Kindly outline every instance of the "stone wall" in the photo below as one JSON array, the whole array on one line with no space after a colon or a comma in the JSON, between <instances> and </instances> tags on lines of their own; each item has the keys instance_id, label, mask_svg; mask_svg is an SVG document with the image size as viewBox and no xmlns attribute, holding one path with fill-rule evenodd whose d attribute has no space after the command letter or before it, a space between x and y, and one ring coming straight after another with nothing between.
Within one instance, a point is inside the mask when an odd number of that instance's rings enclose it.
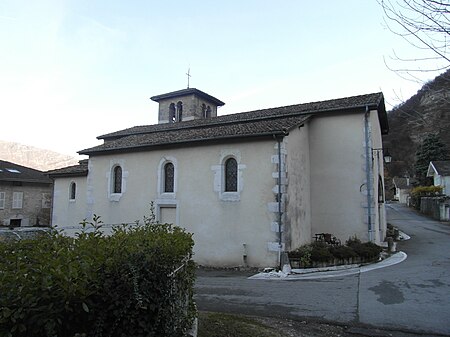
<instances>
[{"instance_id":1,"label":"stone wall","mask_svg":"<svg viewBox=\"0 0 450 337\"><path fill-rule=\"evenodd\" d=\"M44 235L49 233L53 229L46 227L48 228L29 227L31 228L18 228L14 229L0 228L0 241L8 240L12 240L31 239L38 237L40 235Z\"/></svg>"},{"instance_id":2,"label":"stone wall","mask_svg":"<svg viewBox=\"0 0 450 337\"><path fill-rule=\"evenodd\" d=\"M437 197L422 197L420 205L420 212L426 215L430 216L434 219L441 221L450 221L450 197L442 196Z\"/></svg>"},{"instance_id":3,"label":"stone wall","mask_svg":"<svg viewBox=\"0 0 450 337\"><path fill-rule=\"evenodd\" d=\"M21 227L38 226L43 226L50 225L51 201L52 187L49 185L27 184L25 183L20 186L16 186L13 184L0 184L0 192L5 192L5 201L4 208L0 208L0 226L10 226L11 220L18 219ZM13 208L13 196L14 192L23 192L22 204L22 208Z\"/></svg>"}]
</instances>

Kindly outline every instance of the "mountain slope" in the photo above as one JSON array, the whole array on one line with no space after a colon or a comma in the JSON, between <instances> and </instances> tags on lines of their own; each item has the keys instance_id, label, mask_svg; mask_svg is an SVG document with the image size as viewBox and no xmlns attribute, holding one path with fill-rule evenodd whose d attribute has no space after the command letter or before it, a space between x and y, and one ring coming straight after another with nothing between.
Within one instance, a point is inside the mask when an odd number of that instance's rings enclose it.
<instances>
[{"instance_id":1,"label":"mountain slope","mask_svg":"<svg viewBox=\"0 0 450 337\"><path fill-rule=\"evenodd\" d=\"M0 141L0 160L9 161L24 166L42 171L46 171L63 167L77 164L80 159L52 151L38 148L13 142Z\"/></svg>"},{"instance_id":2,"label":"mountain slope","mask_svg":"<svg viewBox=\"0 0 450 337\"><path fill-rule=\"evenodd\" d=\"M423 86L416 94L402 104L392 109L388 114L389 129L389 134L383 137L384 148L388 148L393 160L386 168L390 177L408 175L412 177L414 173L415 154L418 146L429 133L435 133L439 135L442 142L450 149L450 69Z\"/></svg>"}]
</instances>

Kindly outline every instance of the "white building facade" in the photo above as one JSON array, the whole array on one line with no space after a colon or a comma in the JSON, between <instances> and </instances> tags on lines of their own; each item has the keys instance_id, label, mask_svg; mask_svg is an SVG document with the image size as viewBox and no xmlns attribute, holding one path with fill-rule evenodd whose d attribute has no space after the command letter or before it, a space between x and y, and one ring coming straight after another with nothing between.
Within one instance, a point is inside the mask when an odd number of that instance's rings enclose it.
<instances>
[{"instance_id":1,"label":"white building facade","mask_svg":"<svg viewBox=\"0 0 450 337\"><path fill-rule=\"evenodd\" d=\"M427 177L432 177L434 186L438 186L442 187L442 193L446 195L450 195L450 161L431 161L429 165L427 173Z\"/></svg>"},{"instance_id":2,"label":"white building facade","mask_svg":"<svg viewBox=\"0 0 450 337\"><path fill-rule=\"evenodd\" d=\"M85 218L89 220L97 213L107 227L124 223L133 223L149 214L150 202L154 203L157 221L177 224L192 233L195 241L194 258L201 266L273 266L278 264L281 252L291 250L311 241L315 233L331 233L343 242L354 235L364 241L379 243L384 240L386 229L381 135L389 131L382 93L240 113L217 117L217 109L223 102L199 90L192 88L152 97L159 105L159 124L131 128L101 136L105 143L79 152L90 159L77 166L53 171L49 174L54 180L53 224L72 234L79 229L78 223Z\"/></svg>"}]
</instances>

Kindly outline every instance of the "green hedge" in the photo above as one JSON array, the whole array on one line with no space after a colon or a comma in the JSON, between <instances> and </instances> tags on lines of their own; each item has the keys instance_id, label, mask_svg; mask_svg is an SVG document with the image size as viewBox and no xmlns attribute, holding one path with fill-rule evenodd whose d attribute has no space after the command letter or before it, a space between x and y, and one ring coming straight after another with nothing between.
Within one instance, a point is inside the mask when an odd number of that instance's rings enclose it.
<instances>
[{"instance_id":1,"label":"green hedge","mask_svg":"<svg viewBox=\"0 0 450 337\"><path fill-rule=\"evenodd\" d=\"M367 242L363 243L355 236L350 238L346 241L346 246L350 248L361 258L371 260L379 258L380 253L382 252L382 248L374 243L372 242Z\"/></svg>"},{"instance_id":2,"label":"green hedge","mask_svg":"<svg viewBox=\"0 0 450 337\"><path fill-rule=\"evenodd\" d=\"M411 191L411 195L414 196L433 196L437 194L441 194L443 189L442 186L416 186L418 187L414 187Z\"/></svg>"},{"instance_id":3,"label":"green hedge","mask_svg":"<svg viewBox=\"0 0 450 337\"><path fill-rule=\"evenodd\" d=\"M193 244L192 236L181 228L166 224L145 223L132 229L124 227L114 229L112 236L101 235L99 218L95 216L94 231L89 233L85 230L75 238L66 237L56 232L36 239L0 242L0 336L7 336L137 336L182 336L191 325L196 313L192 297L195 267L191 259Z\"/></svg>"},{"instance_id":4,"label":"green hedge","mask_svg":"<svg viewBox=\"0 0 450 337\"><path fill-rule=\"evenodd\" d=\"M360 258L366 261L370 261L378 259L382 249L381 247L371 242L362 243L358 238L352 237L347 240L345 245L330 245L324 242L315 242L307 244L289 252L288 253L289 258L299 260L300 264L305 267L310 267L317 263L331 262L335 260L347 260L355 258Z\"/></svg>"},{"instance_id":5,"label":"green hedge","mask_svg":"<svg viewBox=\"0 0 450 337\"><path fill-rule=\"evenodd\" d=\"M442 194L442 190L443 190L442 186L417 186L411 190L411 199L410 203L415 209L420 210L421 200L422 197L430 196L434 196Z\"/></svg>"}]
</instances>

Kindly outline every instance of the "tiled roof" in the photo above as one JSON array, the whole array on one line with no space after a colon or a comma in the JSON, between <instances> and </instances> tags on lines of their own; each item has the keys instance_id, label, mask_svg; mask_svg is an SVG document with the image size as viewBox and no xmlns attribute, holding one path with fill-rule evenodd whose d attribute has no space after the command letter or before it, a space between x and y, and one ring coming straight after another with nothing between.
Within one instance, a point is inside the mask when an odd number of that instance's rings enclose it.
<instances>
[{"instance_id":1,"label":"tiled roof","mask_svg":"<svg viewBox=\"0 0 450 337\"><path fill-rule=\"evenodd\" d=\"M207 140L211 141L218 140L230 139L234 138L271 136L275 134L280 134L293 127L301 124L309 117L304 115L274 120L264 120L227 124L222 124L204 125L203 127L193 128L170 129L163 131L131 134L117 139L108 141L101 145L78 152L81 154L92 154L104 152L117 152L126 151L130 149L144 149L157 146L164 146L185 143L197 143Z\"/></svg>"},{"instance_id":2,"label":"tiled roof","mask_svg":"<svg viewBox=\"0 0 450 337\"><path fill-rule=\"evenodd\" d=\"M182 96L190 95L194 94L214 103L218 106L223 106L225 103L214 97L200 90L193 88L186 88L188 89L184 89L172 92L159 95L151 97L152 100L158 102L161 100L169 98L174 98Z\"/></svg>"},{"instance_id":3,"label":"tiled roof","mask_svg":"<svg viewBox=\"0 0 450 337\"><path fill-rule=\"evenodd\" d=\"M432 161L432 163L436 170L439 175L444 176L450 176L450 161Z\"/></svg>"},{"instance_id":4,"label":"tiled roof","mask_svg":"<svg viewBox=\"0 0 450 337\"><path fill-rule=\"evenodd\" d=\"M105 143L98 146L80 151L79 154L97 154L105 152L123 151L133 149L142 149L150 147L200 141L252 137L281 133L302 123L311 116L323 113L336 113L349 110L364 111L366 107L373 109L378 109L382 129L386 134L388 129L387 120L382 93L370 94L332 100L272 108L215 117L207 119L202 119L173 123L138 126L100 136L99 139L104 139Z\"/></svg>"},{"instance_id":5,"label":"tiled roof","mask_svg":"<svg viewBox=\"0 0 450 337\"><path fill-rule=\"evenodd\" d=\"M33 183L51 184L52 181L44 174L44 172L27 167L16 164L11 162L0 160L0 181L15 181Z\"/></svg>"},{"instance_id":6,"label":"tiled roof","mask_svg":"<svg viewBox=\"0 0 450 337\"><path fill-rule=\"evenodd\" d=\"M59 169L48 171L45 173L49 176L52 177L56 176L61 177L68 177L83 176L87 176L88 172L88 161L87 159L85 160L81 160L78 165L75 165L66 167Z\"/></svg>"},{"instance_id":7,"label":"tiled roof","mask_svg":"<svg viewBox=\"0 0 450 337\"><path fill-rule=\"evenodd\" d=\"M413 185L413 183L412 185L413 180L412 178L394 177L393 180L394 184L397 188L404 189L412 189Z\"/></svg>"},{"instance_id":8,"label":"tiled roof","mask_svg":"<svg viewBox=\"0 0 450 337\"><path fill-rule=\"evenodd\" d=\"M210 125L218 123L231 123L269 118L278 118L295 114L313 114L323 112L363 108L367 105L370 107L379 107L382 111L379 113L386 115L384 108L384 99L382 93L369 94L350 97L323 101L285 106L231 114L205 119L201 119L172 123L137 126L115 132L110 133L97 137L99 139L107 139L119 137L126 135L178 129L186 128L199 127L207 124ZM387 116L386 118L386 128L387 126Z\"/></svg>"}]
</instances>

